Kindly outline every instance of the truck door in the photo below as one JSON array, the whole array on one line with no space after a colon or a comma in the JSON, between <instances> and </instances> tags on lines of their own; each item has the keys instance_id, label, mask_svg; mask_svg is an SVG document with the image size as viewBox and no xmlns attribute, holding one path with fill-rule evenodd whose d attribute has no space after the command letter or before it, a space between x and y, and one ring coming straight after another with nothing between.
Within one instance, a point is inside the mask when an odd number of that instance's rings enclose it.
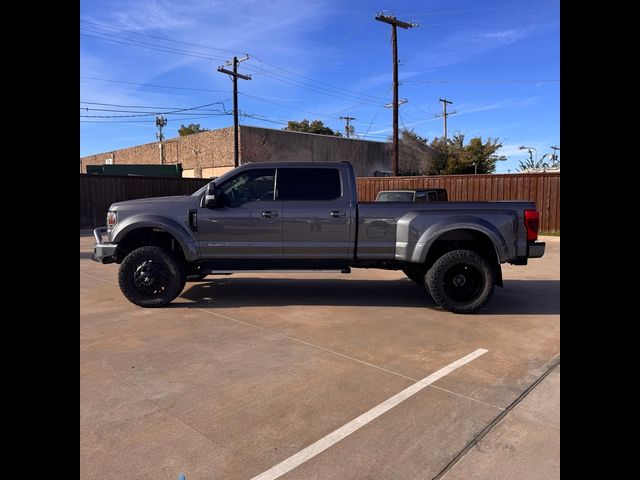
<instances>
[{"instance_id":1,"label":"truck door","mask_svg":"<svg viewBox=\"0 0 640 480\"><path fill-rule=\"evenodd\" d=\"M275 200L275 168L257 168L240 172L219 186L225 194L225 206L210 209L203 207L198 208L198 232L196 233L201 256L205 259L271 259L278 260L282 258L282 213L281 202Z\"/></svg>"},{"instance_id":2,"label":"truck door","mask_svg":"<svg viewBox=\"0 0 640 480\"><path fill-rule=\"evenodd\" d=\"M283 214L283 258L288 259L325 259L330 260L350 258L350 244L356 240L350 238L350 226L355 219L351 218L353 210L350 205L350 186L345 175L341 177L339 168L319 168L314 166L307 168L303 167L277 168L276 199L281 201Z\"/></svg>"}]
</instances>

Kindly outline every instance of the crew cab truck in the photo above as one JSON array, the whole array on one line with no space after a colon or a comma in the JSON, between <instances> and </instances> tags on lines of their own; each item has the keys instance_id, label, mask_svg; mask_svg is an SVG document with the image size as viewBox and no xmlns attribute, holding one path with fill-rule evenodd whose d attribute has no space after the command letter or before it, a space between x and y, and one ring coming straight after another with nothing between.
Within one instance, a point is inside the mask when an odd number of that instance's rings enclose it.
<instances>
[{"instance_id":1,"label":"crew cab truck","mask_svg":"<svg viewBox=\"0 0 640 480\"><path fill-rule=\"evenodd\" d=\"M93 230L96 241L93 258L97 262L119 264L118 280L123 296L140 307L163 307L181 293L187 281L201 280L208 275L253 271L336 271L348 273L352 267L401 270L412 280L422 285L438 306L453 312L464 314L476 312L489 301L496 285L502 287L501 263L526 265L529 258L542 257L546 244L537 241L539 219L535 204L527 201L418 203L408 202L382 202L358 203L354 170L348 162L284 162L245 164L224 174L189 196L163 197L116 202L108 209L106 226Z\"/></svg>"}]
</instances>

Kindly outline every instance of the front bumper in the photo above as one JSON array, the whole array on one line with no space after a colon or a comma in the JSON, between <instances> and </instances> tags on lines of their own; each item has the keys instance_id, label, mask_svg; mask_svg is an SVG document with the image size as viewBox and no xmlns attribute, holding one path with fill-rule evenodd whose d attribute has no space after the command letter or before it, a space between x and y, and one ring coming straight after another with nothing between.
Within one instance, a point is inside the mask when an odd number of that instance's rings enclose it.
<instances>
[{"instance_id":1,"label":"front bumper","mask_svg":"<svg viewBox=\"0 0 640 480\"><path fill-rule=\"evenodd\" d=\"M103 243L102 238L102 233L107 233L107 227L100 227L95 229L94 230L94 237L96 240L96 244L94 247L94 252L92 256L92 260L100 263L107 264L114 262L114 255L118 244Z\"/></svg>"},{"instance_id":2,"label":"front bumper","mask_svg":"<svg viewBox=\"0 0 640 480\"><path fill-rule=\"evenodd\" d=\"M528 258L539 258L543 256L544 255L546 243L544 242L534 242L529 244L528 254Z\"/></svg>"}]
</instances>

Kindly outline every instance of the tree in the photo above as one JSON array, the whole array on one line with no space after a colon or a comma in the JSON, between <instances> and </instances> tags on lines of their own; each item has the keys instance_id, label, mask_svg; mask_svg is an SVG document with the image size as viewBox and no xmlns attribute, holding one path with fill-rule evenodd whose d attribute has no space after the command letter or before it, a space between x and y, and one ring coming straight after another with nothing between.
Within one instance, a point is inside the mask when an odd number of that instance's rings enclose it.
<instances>
[{"instance_id":1,"label":"tree","mask_svg":"<svg viewBox=\"0 0 640 480\"><path fill-rule=\"evenodd\" d=\"M207 129L201 128L200 124L193 124L193 123L186 126L185 127L182 123L181 126L178 130L178 132L181 137L184 136L208 131Z\"/></svg>"},{"instance_id":2,"label":"tree","mask_svg":"<svg viewBox=\"0 0 640 480\"><path fill-rule=\"evenodd\" d=\"M318 120L314 120L310 123L306 118L301 121L288 121L287 126L282 130L310 133L333 136L337 136L341 137L342 135L339 131L334 131L330 128L324 125L322 121Z\"/></svg>"},{"instance_id":3,"label":"tree","mask_svg":"<svg viewBox=\"0 0 640 480\"><path fill-rule=\"evenodd\" d=\"M549 164L544 160L549 154L544 154L538 161L534 160L532 150L528 148L528 153L529 157L527 160L519 162L519 167L515 170L522 172L527 173L543 171L548 168L549 168ZM557 166L559 167L559 162L557 162ZM554 160L554 167L556 163Z\"/></svg>"},{"instance_id":4,"label":"tree","mask_svg":"<svg viewBox=\"0 0 640 480\"><path fill-rule=\"evenodd\" d=\"M452 148L448 158L444 174L487 174L494 173L496 168L496 162L506 160L506 157L494 155L495 153L502 145L497 138L488 138L484 143L481 137L475 137L471 139L467 145L464 145L464 134L457 134L449 141Z\"/></svg>"},{"instance_id":5,"label":"tree","mask_svg":"<svg viewBox=\"0 0 640 480\"><path fill-rule=\"evenodd\" d=\"M400 153L399 158L399 170L402 175L426 175L430 173L432 169L433 156L427 138L423 137L411 130L402 129L399 146Z\"/></svg>"},{"instance_id":6,"label":"tree","mask_svg":"<svg viewBox=\"0 0 640 480\"><path fill-rule=\"evenodd\" d=\"M430 147L432 154L432 166L429 175L442 175L446 174L447 166L450 157L454 155L454 150L449 141L445 141L444 138L435 138L431 143Z\"/></svg>"},{"instance_id":7,"label":"tree","mask_svg":"<svg viewBox=\"0 0 640 480\"><path fill-rule=\"evenodd\" d=\"M481 137L473 137L466 146L464 142L465 138L463 134L456 134L451 139L435 138L429 143L427 138L422 137L414 132L403 129L400 141L400 150L399 169L402 175L436 175L459 174L485 174L495 172L496 162L506 160L506 157L494 154L502 145L497 139L489 138L484 142Z\"/></svg>"}]
</instances>

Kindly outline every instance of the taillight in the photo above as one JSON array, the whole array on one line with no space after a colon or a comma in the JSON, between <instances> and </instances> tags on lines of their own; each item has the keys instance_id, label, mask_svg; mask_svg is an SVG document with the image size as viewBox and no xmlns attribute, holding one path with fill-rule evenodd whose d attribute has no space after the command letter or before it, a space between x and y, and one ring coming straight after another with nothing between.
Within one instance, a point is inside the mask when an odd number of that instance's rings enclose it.
<instances>
[{"instance_id":1,"label":"taillight","mask_svg":"<svg viewBox=\"0 0 640 480\"><path fill-rule=\"evenodd\" d=\"M528 241L536 241L538 237L539 225L539 212L536 210L525 210L524 215L525 222L525 226L527 230L527 237Z\"/></svg>"},{"instance_id":2,"label":"taillight","mask_svg":"<svg viewBox=\"0 0 640 480\"><path fill-rule=\"evenodd\" d=\"M107 214L107 227L110 229L114 227L116 225L117 221L117 213L113 211L109 211Z\"/></svg>"}]
</instances>

